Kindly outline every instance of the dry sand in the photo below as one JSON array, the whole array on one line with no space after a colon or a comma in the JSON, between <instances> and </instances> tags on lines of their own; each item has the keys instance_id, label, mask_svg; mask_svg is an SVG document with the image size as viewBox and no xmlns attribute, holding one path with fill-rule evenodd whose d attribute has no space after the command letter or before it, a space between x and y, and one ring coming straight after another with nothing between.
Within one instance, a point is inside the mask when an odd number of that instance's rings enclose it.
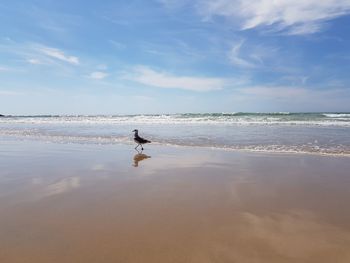
<instances>
[{"instance_id":1,"label":"dry sand","mask_svg":"<svg viewBox=\"0 0 350 263\"><path fill-rule=\"evenodd\" d=\"M75 262L161 263L174 262L181 263L238 262L242 263L327 262L350 263L350 158L234 152L204 149L163 147L151 145L139 156L130 145L111 145L107 146L15 141L3 141L0 145L0 263L8 263Z\"/></svg>"}]
</instances>

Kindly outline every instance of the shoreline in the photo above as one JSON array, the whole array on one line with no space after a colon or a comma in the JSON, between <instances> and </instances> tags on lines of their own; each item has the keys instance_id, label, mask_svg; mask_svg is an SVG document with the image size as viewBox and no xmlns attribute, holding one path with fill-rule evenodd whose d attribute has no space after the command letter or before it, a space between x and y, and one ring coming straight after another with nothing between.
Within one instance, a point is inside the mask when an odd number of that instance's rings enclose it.
<instances>
[{"instance_id":1,"label":"shoreline","mask_svg":"<svg viewBox=\"0 0 350 263\"><path fill-rule=\"evenodd\" d=\"M276 150L254 149L241 148L227 147L216 146L196 145L186 145L167 143L153 142L152 140L152 144L147 146L149 148L153 146L160 147L167 147L195 149L200 149L217 151L232 152L255 153L267 154L296 155L305 155L318 156L329 157L350 158L350 153L338 153L316 152L303 151L283 150ZM61 141L61 136L57 136L57 141L54 136L49 136L46 141L43 137L39 138L35 138L34 136L5 135L7 136L0 136L0 141L3 139L13 141L26 141L50 143L67 144L90 145L134 145L132 138L128 141L120 139L120 140L117 139L113 141L111 138L107 138L108 142L87 141L77 136L70 136L69 139L74 138L71 140ZM101 137L96 137L96 139L101 139ZM81 139L81 141L77 140Z\"/></svg>"}]
</instances>

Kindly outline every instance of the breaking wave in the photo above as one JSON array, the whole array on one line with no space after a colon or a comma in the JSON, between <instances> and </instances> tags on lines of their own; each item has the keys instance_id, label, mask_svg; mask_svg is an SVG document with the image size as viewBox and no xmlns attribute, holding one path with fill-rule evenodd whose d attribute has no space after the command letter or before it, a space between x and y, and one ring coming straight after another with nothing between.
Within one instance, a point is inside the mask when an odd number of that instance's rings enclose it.
<instances>
[{"instance_id":1,"label":"breaking wave","mask_svg":"<svg viewBox=\"0 0 350 263\"><path fill-rule=\"evenodd\" d=\"M350 156L350 113L291 113L287 112L269 113L248 113L238 112L236 113L192 114L134 115L64 116L52 115L40 116L10 116L0 117L0 138L9 138L39 140L62 143L107 144L125 143L129 144L133 143L131 131L136 127L140 130L141 135L149 139L155 144L181 146L218 148L228 150L243 150L261 152L288 153L303 153Z\"/></svg>"},{"instance_id":2,"label":"breaking wave","mask_svg":"<svg viewBox=\"0 0 350 263\"><path fill-rule=\"evenodd\" d=\"M0 118L0 124L3 123L55 124L62 124L66 123L73 124L124 124L214 124L237 125L304 125L327 126L339 126L350 127L350 113L291 113L287 112L265 113L250 113L238 112L236 113L206 113L202 114L188 113L182 114L126 115L98 115L94 116L84 115L63 115L65 116L55 115L25 116L7 116Z\"/></svg>"}]
</instances>

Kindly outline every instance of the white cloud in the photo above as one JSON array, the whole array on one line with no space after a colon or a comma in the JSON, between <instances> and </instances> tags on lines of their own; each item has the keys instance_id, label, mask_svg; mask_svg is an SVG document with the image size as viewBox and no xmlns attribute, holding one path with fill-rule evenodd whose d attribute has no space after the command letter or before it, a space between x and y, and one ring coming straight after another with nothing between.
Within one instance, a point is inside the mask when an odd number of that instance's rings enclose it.
<instances>
[{"instance_id":1,"label":"white cloud","mask_svg":"<svg viewBox=\"0 0 350 263\"><path fill-rule=\"evenodd\" d=\"M231 63L237 66L247 68L251 68L255 67L253 63L252 63L247 60L240 57L240 52L241 48L244 43L244 39L233 45L229 53L229 59Z\"/></svg>"},{"instance_id":2,"label":"white cloud","mask_svg":"<svg viewBox=\"0 0 350 263\"><path fill-rule=\"evenodd\" d=\"M253 95L261 97L274 98L290 98L298 96L303 96L307 95L310 91L304 88L296 87L274 86L255 86L253 87L249 87L241 89L240 90L241 92L249 95Z\"/></svg>"},{"instance_id":3,"label":"white cloud","mask_svg":"<svg viewBox=\"0 0 350 263\"><path fill-rule=\"evenodd\" d=\"M47 47L42 47L38 48L38 51L52 58L53 58L72 64L77 65L79 64L79 60L78 57L65 55L65 53L59 49Z\"/></svg>"},{"instance_id":4,"label":"white cloud","mask_svg":"<svg viewBox=\"0 0 350 263\"><path fill-rule=\"evenodd\" d=\"M37 65L44 64L41 60L37 59L27 59L27 62L31 64Z\"/></svg>"},{"instance_id":5,"label":"white cloud","mask_svg":"<svg viewBox=\"0 0 350 263\"><path fill-rule=\"evenodd\" d=\"M241 111L291 111L320 111L320 109L323 111L349 111L350 99L350 90L343 88L332 88L326 87L320 88L296 86L265 86L255 86L236 89L233 91L231 99L235 106L242 109Z\"/></svg>"},{"instance_id":6,"label":"white cloud","mask_svg":"<svg viewBox=\"0 0 350 263\"><path fill-rule=\"evenodd\" d=\"M346 15L350 13L350 0L259 0L252 0L248 1L242 0L220 0L216 1L206 0L197 0L197 7L199 12L207 19L214 16L222 16L241 21L241 30L255 28L261 26L272 26L274 30L285 32L289 34L294 34L298 35L314 33L322 30L323 26L325 22L340 16Z\"/></svg>"},{"instance_id":7,"label":"white cloud","mask_svg":"<svg viewBox=\"0 0 350 263\"><path fill-rule=\"evenodd\" d=\"M278 99L289 102L302 101L309 103L318 102L322 101L326 103L331 100L338 99L343 99L349 101L350 97L350 93L349 90L342 88L338 88L316 89L311 87L289 86L254 86L252 87L248 87L237 89L240 93L248 96L263 99Z\"/></svg>"},{"instance_id":8,"label":"white cloud","mask_svg":"<svg viewBox=\"0 0 350 263\"><path fill-rule=\"evenodd\" d=\"M140 95L139 95L132 96L133 99L144 102L154 101L154 98L149 96Z\"/></svg>"},{"instance_id":9,"label":"white cloud","mask_svg":"<svg viewBox=\"0 0 350 263\"><path fill-rule=\"evenodd\" d=\"M126 48L126 45L120 42L113 40L108 41L117 49L120 50L122 50Z\"/></svg>"},{"instance_id":10,"label":"white cloud","mask_svg":"<svg viewBox=\"0 0 350 263\"><path fill-rule=\"evenodd\" d=\"M4 72L23 72L23 70L17 67L11 66L12 67L5 66L1 66L0 64L0 73L2 72L6 73Z\"/></svg>"},{"instance_id":11,"label":"white cloud","mask_svg":"<svg viewBox=\"0 0 350 263\"><path fill-rule=\"evenodd\" d=\"M13 91L5 90L4 90L0 90L0 95L3 96L21 96L26 94L22 92Z\"/></svg>"},{"instance_id":12,"label":"white cloud","mask_svg":"<svg viewBox=\"0 0 350 263\"><path fill-rule=\"evenodd\" d=\"M7 67L1 66L0 66L0 72L3 72L11 70Z\"/></svg>"},{"instance_id":13,"label":"white cloud","mask_svg":"<svg viewBox=\"0 0 350 263\"><path fill-rule=\"evenodd\" d=\"M28 63L36 65L42 64L43 65L50 65L57 64L62 62L67 63L74 65L79 65L80 63L78 57L65 54L63 50L56 48L49 47L45 45L39 43L29 42L22 43L12 42L0 46L0 52L5 52L9 54L13 54L20 57Z\"/></svg>"},{"instance_id":14,"label":"white cloud","mask_svg":"<svg viewBox=\"0 0 350 263\"><path fill-rule=\"evenodd\" d=\"M196 91L204 91L219 90L223 88L227 85L228 80L221 78L197 77L181 76L177 76L164 72L156 71L145 66L138 66L133 69L131 73L124 74L122 78L130 80L146 85L162 88L173 89L180 89Z\"/></svg>"},{"instance_id":15,"label":"white cloud","mask_svg":"<svg viewBox=\"0 0 350 263\"><path fill-rule=\"evenodd\" d=\"M94 79L103 79L107 77L108 75L107 73L99 71L94 71L96 72L92 72L89 76L89 78Z\"/></svg>"},{"instance_id":16,"label":"white cloud","mask_svg":"<svg viewBox=\"0 0 350 263\"><path fill-rule=\"evenodd\" d=\"M231 64L241 68L252 69L258 69L263 67L264 70L271 70L275 71L276 66L280 71L281 67L280 55L279 49L275 47L262 44L253 44L248 42L244 39L239 39L234 42L229 50L227 54L228 59ZM283 60L282 64L286 62Z\"/></svg>"},{"instance_id":17,"label":"white cloud","mask_svg":"<svg viewBox=\"0 0 350 263\"><path fill-rule=\"evenodd\" d=\"M157 0L158 2L162 4L167 8L178 8L184 6L186 2L186 0Z\"/></svg>"},{"instance_id":18,"label":"white cloud","mask_svg":"<svg viewBox=\"0 0 350 263\"><path fill-rule=\"evenodd\" d=\"M107 70L108 68L109 67L105 64L99 64L99 66L98 64L96 68L99 70Z\"/></svg>"}]
</instances>

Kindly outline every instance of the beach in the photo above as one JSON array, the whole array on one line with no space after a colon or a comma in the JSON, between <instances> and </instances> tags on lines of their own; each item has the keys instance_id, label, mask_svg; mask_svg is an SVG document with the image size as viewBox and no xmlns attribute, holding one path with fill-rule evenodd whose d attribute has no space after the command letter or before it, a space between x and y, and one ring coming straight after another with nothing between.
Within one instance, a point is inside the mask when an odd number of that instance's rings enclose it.
<instances>
[{"instance_id":1,"label":"beach","mask_svg":"<svg viewBox=\"0 0 350 263\"><path fill-rule=\"evenodd\" d=\"M251 262L350 262L350 195L349 156L324 156L319 154L256 152L185 146L163 145L147 145L142 153L136 152L131 144L125 143L106 144L46 141L2 136L0 142L0 262L36 262Z\"/></svg>"},{"instance_id":2,"label":"beach","mask_svg":"<svg viewBox=\"0 0 350 263\"><path fill-rule=\"evenodd\" d=\"M13 0L0 3L0 263L350 263L350 0L299 1L285 0L225 0L83 1Z\"/></svg>"}]
</instances>

